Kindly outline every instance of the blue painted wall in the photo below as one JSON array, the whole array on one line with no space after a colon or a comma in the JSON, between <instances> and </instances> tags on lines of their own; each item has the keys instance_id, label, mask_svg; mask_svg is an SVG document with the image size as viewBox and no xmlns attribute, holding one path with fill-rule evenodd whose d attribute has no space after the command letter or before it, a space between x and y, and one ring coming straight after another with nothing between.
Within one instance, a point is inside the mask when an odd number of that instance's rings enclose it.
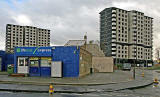
<instances>
[{"instance_id":1,"label":"blue painted wall","mask_svg":"<svg viewBox=\"0 0 160 97\"><path fill-rule=\"evenodd\" d=\"M6 51L0 51L0 56L2 59L2 64L0 64L1 65L1 69L0 67L1 71L7 71L7 65L10 64L14 64L14 54L8 54L4 52Z\"/></svg>"},{"instance_id":2,"label":"blue painted wall","mask_svg":"<svg viewBox=\"0 0 160 97\"><path fill-rule=\"evenodd\" d=\"M40 76L40 68L38 67L29 67L29 75L32 76Z\"/></svg>"},{"instance_id":3,"label":"blue painted wall","mask_svg":"<svg viewBox=\"0 0 160 97\"><path fill-rule=\"evenodd\" d=\"M53 54L52 57L52 61L62 61L62 72L63 70L62 76L65 77L79 77L79 58L80 48L75 46L55 46L57 47L53 47L52 54Z\"/></svg>"},{"instance_id":4,"label":"blue painted wall","mask_svg":"<svg viewBox=\"0 0 160 97\"><path fill-rule=\"evenodd\" d=\"M2 59L2 64L0 64L1 65L1 69L0 67L1 71L4 71L5 69L5 51L0 50L0 56Z\"/></svg>"},{"instance_id":5,"label":"blue painted wall","mask_svg":"<svg viewBox=\"0 0 160 97\"><path fill-rule=\"evenodd\" d=\"M7 68L8 64L14 64L14 54L6 54L5 57L5 63L4 70L7 71Z\"/></svg>"},{"instance_id":6,"label":"blue painted wall","mask_svg":"<svg viewBox=\"0 0 160 97\"><path fill-rule=\"evenodd\" d=\"M51 75L51 67L40 67L40 72L42 77L50 77Z\"/></svg>"}]
</instances>

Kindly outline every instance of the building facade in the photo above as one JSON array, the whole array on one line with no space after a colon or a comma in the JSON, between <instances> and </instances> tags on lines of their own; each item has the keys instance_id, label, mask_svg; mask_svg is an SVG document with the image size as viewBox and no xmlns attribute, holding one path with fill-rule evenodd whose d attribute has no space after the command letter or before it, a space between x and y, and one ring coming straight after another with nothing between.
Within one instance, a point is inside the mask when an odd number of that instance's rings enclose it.
<instances>
[{"instance_id":1,"label":"building facade","mask_svg":"<svg viewBox=\"0 0 160 97\"><path fill-rule=\"evenodd\" d=\"M25 74L29 74L29 76L34 76L55 77L50 73L55 70L62 69L58 72L54 72L56 75L57 73L63 75L60 77L81 77L90 74L90 70L92 63L92 57L91 53L90 53L83 48L78 46L54 46L52 47L17 47L15 48L14 59L14 73ZM54 63L57 62L61 62L61 68L56 68L58 67L53 64Z\"/></svg>"},{"instance_id":2,"label":"building facade","mask_svg":"<svg viewBox=\"0 0 160 97\"><path fill-rule=\"evenodd\" d=\"M13 53L14 51L14 47L20 47L24 46L26 47L41 46L50 46L50 30L46 29L37 28L37 27L28 26L24 26L9 24L7 24L6 29L6 48L5 48L7 53Z\"/></svg>"},{"instance_id":3,"label":"building facade","mask_svg":"<svg viewBox=\"0 0 160 97\"><path fill-rule=\"evenodd\" d=\"M127 62L132 63L143 63L148 64L146 63L152 62L152 48L153 34L152 36L153 31L152 30L153 18L145 15L141 12L133 10L129 11L113 7L109 7L111 8L107 8L100 12L100 46L106 56L112 56L114 59L115 64L119 63L123 63Z\"/></svg>"}]
</instances>

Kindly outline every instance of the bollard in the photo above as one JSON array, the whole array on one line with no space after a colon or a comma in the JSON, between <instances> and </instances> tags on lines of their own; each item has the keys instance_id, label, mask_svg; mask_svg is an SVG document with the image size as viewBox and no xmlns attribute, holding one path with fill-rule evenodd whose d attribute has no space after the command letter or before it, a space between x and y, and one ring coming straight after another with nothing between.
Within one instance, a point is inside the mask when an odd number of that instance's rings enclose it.
<instances>
[{"instance_id":1,"label":"bollard","mask_svg":"<svg viewBox=\"0 0 160 97\"><path fill-rule=\"evenodd\" d=\"M155 78L153 83L154 85L154 87L158 87L159 82L157 78Z\"/></svg>"},{"instance_id":2,"label":"bollard","mask_svg":"<svg viewBox=\"0 0 160 97\"><path fill-rule=\"evenodd\" d=\"M155 84L159 84L159 82L157 78L155 78L154 81Z\"/></svg>"},{"instance_id":3,"label":"bollard","mask_svg":"<svg viewBox=\"0 0 160 97\"><path fill-rule=\"evenodd\" d=\"M144 72L142 72L142 77L144 77Z\"/></svg>"},{"instance_id":4,"label":"bollard","mask_svg":"<svg viewBox=\"0 0 160 97\"><path fill-rule=\"evenodd\" d=\"M53 86L54 85L50 84L49 89L49 94L53 94L54 92Z\"/></svg>"}]
</instances>

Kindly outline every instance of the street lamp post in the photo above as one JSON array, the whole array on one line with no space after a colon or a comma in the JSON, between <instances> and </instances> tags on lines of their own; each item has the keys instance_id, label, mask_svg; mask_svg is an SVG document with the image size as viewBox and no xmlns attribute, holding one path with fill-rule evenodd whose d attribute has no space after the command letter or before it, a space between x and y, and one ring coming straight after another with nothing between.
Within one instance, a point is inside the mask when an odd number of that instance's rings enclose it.
<instances>
[{"instance_id":1,"label":"street lamp post","mask_svg":"<svg viewBox=\"0 0 160 97\"><path fill-rule=\"evenodd\" d=\"M135 80L135 63L134 66L133 73L133 77Z\"/></svg>"},{"instance_id":2,"label":"street lamp post","mask_svg":"<svg viewBox=\"0 0 160 97\"><path fill-rule=\"evenodd\" d=\"M136 42L135 40L136 51L133 52L135 53L134 60L134 64L133 73L133 77L135 80L135 67L137 63L137 31L136 33ZM134 49L135 51L135 48ZM135 57L136 57L136 58L135 59Z\"/></svg>"}]
</instances>

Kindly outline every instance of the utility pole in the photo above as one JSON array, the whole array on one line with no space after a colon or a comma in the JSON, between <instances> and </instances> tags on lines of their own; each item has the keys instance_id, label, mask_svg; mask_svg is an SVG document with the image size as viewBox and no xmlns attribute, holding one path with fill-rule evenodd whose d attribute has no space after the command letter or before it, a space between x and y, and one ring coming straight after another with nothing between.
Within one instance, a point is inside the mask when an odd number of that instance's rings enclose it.
<instances>
[{"instance_id":1,"label":"utility pole","mask_svg":"<svg viewBox=\"0 0 160 97\"><path fill-rule=\"evenodd\" d=\"M135 44L136 48L136 52L135 49L134 47L134 50L135 55L134 58L134 62L133 75L134 80L135 78L135 67L137 63L137 30L135 34L136 34ZM136 58L135 59L135 57L136 57Z\"/></svg>"},{"instance_id":2,"label":"utility pole","mask_svg":"<svg viewBox=\"0 0 160 97\"><path fill-rule=\"evenodd\" d=\"M116 64L115 64L117 67L117 49L118 51L117 46L117 42L116 43L116 61L115 59L116 63L115 61ZM115 40L117 41L117 39Z\"/></svg>"}]
</instances>

